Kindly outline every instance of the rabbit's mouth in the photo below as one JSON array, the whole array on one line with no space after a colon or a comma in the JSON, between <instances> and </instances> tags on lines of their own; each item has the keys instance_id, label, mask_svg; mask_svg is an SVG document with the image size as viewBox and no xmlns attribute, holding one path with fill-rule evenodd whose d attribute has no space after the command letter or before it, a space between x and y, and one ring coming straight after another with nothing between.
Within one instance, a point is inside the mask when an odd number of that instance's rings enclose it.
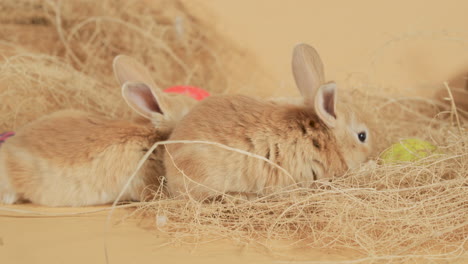
<instances>
[{"instance_id":1,"label":"rabbit's mouth","mask_svg":"<svg viewBox=\"0 0 468 264\"><path fill-rule=\"evenodd\" d=\"M316 173L314 169L312 168L311 167L312 177L313 175L313 179L315 182L318 178Z\"/></svg>"},{"instance_id":2,"label":"rabbit's mouth","mask_svg":"<svg viewBox=\"0 0 468 264\"><path fill-rule=\"evenodd\" d=\"M324 164L320 161L316 159L315 158L312 162L311 173L312 171L313 180L315 181L319 179L320 178L327 177L327 175L326 170Z\"/></svg>"}]
</instances>

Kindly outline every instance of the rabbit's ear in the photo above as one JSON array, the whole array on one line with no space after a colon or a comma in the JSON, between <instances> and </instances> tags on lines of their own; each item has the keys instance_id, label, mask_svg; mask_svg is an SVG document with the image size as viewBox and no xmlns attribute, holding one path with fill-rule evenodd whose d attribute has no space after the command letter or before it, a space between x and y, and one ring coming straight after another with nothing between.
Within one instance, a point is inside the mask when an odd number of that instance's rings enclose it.
<instances>
[{"instance_id":1,"label":"rabbit's ear","mask_svg":"<svg viewBox=\"0 0 468 264\"><path fill-rule=\"evenodd\" d=\"M292 62L292 69L296 84L301 93L305 100L305 104L313 105L315 95L320 86L325 82L325 79L323 65L320 57L317 52L312 46L302 43L298 44L294 47Z\"/></svg>"},{"instance_id":2,"label":"rabbit's ear","mask_svg":"<svg viewBox=\"0 0 468 264\"><path fill-rule=\"evenodd\" d=\"M336 126L336 109L337 89L335 83L329 83L323 85L319 88L314 101L315 110L318 116L328 127L332 128Z\"/></svg>"},{"instance_id":3,"label":"rabbit's ear","mask_svg":"<svg viewBox=\"0 0 468 264\"><path fill-rule=\"evenodd\" d=\"M148 84L152 87L156 87L156 86L152 78L150 73L146 67L134 59L128 56L124 55L119 55L114 58L113 63L113 70L116 78L121 86L128 82L139 82Z\"/></svg>"},{"instance_id":4,"label":"rabbit's ear","mask_svg":"<svg viewBox=\"0 0 468 264\"><path fill-rule=\"evenodd\" d=\"M164 118L164 113L160 105L160 102L158 97L147 84L143 83L129 82L125 82L122 87L122 95L129 106L135 111L142 116L148 119L160 118Z\"/></svg>"},{"instance_id":5,"label":"rabbit's ear","mask_svg":"<svg viewBox=\"0 0 468 264\"><path fill-rule=\"evenodd\" d=\"M164 116L167 120L175 117L173 112L177 113L177 109L171 109L171 97L168 97L155 83L152 78L150 73L146 67L131 57L124 55L119 55L114 58L113 65L114 74L122 87L123 96L132 109L141 115L147 118Z\"/></svg>"}]
</instances>

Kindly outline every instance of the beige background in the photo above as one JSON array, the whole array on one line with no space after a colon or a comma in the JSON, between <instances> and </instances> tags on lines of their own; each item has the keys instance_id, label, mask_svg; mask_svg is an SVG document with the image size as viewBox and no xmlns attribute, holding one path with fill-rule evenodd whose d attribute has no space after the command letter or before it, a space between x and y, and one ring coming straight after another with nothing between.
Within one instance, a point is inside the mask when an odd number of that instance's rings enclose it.
<instances>
[{"instance_id":1,"label":"beige background","mask_svg":"<svg viewBox=\"0 0 468 264\"><path fill-rule=\"evenodd\" d=\"M398 94L405 95L423 91L424 95L430 96L434 87L439 87L443 81L468 68L468 26L467 19L468 1L401 1L383 1L361 0L348 1L266 0L199 0L200 5L205 6L217 17L216 24L232 39L255 53L262 64L271 75L278 87L284 88L284 94L295 93L290 71L290 58L293 45L298 42L312 43L319 51L326 66L328 78L333 79L344 85L365 86L371 89L386 87ZM0 212L0 263L104 263L104 232L106 213L67 217L32 218L19 214ZM164 246L167 240L139 226L137 220L129 220L111 229L107 245L111 263L160 263L179 262L202 263L231 263L271 263L275 258L254 247L240 247L228 241L219 241L206 245L193 246L181 245ZM331 258L342 259L346 256L335 256L331 252L301 251L290 252L288 257L316 256L310 259L317 260ZM18 209L74 212L88 209L46 209L24 205L13 207Z\"/></svg>"},{"instance_id":2,"label":"beige background","mask_svg":"<svg viewBox=\"0 0 468 264\"><path fill-rule=\"evenodd\" d=\"M432 95L432 88L441 86L442 82L461 72L468 70L468 35L467 10L468 2L464 1L405 0L387 1L358 0L354 1L326 0L313 1L309 0L240 0L236 1L220 0L206 0L202 2L220 19L219 28L236 41L255 52L263 64L273 75L277 84L288 89L294 89L290 68L290 63L292 47L299 42L306 42L314 45L321 55L325 65L327 78L335 80L344 85L364 85L377 88L383 87L398 90L398 94L415 93L416 89L423 89L425 95Z\"/></svg>"}]
</instances>

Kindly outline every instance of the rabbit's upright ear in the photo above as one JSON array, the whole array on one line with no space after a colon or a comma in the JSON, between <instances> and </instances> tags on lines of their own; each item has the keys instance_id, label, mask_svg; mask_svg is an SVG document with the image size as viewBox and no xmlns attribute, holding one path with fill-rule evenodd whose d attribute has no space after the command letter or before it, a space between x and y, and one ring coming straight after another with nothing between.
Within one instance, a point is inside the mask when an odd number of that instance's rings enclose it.
<instances>
[{"instance_id":1,"label":"rabbit's upright ear","mask_svg":"<svg viewBox=\"0 0 468 264\"><path fill-rule=\"evenodd\" d=\"M314 105L314 98L319 88L325 81L324 71L322 62L320 57L317 52L312 46L302 43L296 45L293 52L292 65L292 69L296 84L301 93L304 98L306 104L310 105Z\"/></svg>"},{"instance_id":2,"label":"rabbit's upright ear","mask_svg":"<svg viewBox=\"0 0 468 264\"><path fill-rule=\"evenodd\" d=\"M320 87L315 97L314 103L315 111L318 116L328 127L332 128L336 126L336 111L337 89L335 83L331 82L332 83L325 84Z\"/></svg>"},{"instance_id":3,"label":"rabbit's upright ear","mask_svg":"<svg viewBox=\"0 0 468 264\"><path fill-rule=\"evenodd\" d=\"M125 82L122 87L122 95L125 100L130 107L136 112L142 116L148 119L153 120L160 120L164 119L164 113L160 105L160 101L158 97L147 84L143 83L133 82Z\"/></svg>"},{"instance_id":4,"label":"rabbit's upright ear","mask_svg":"<svg viewBox=\"0 0 468 264\"><path fill-rule=\"evenodd\" d=\"M151 119L163 117L167 119L172 119L174 114L170 111L171 105L171 98L166 95L155 83L150 73L146 67L131 57L124 55L119 55L114 58L113 65L114 74L122 88L122 93L127 103L131 108L144 117Z\"/></svg>"},{"instance_id":5,"label":"rabbit's upright ear","mask_svg":"<svg viewBox=\"0 0 468 264\"><path fill-rule=\"evenodd\" d=\"M144 117L150 119L153 123L157 123L162 118L166 120L178 121L194 106L197 101L184 95L164 93L155 83L151 77L151 75L147 68L132 58L124 55L120 55L114 58L113 67L115 75L122 88L122 93L127 103L131 108Z\"/></svg>"}]
</instances>

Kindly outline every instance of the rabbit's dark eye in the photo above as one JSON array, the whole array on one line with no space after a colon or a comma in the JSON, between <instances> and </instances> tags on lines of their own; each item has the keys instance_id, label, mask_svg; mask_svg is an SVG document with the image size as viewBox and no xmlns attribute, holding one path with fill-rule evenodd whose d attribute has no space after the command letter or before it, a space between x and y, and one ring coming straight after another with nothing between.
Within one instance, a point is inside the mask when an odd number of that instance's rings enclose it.
<instances>
[{"instance_id":1,"label":"rabbit's dark eye","mask_svg":"<svg viewBox=\"0 0 468 264\"><path fill-rule=\"evenodd\" d=\"M367 137L366 132L360 132L359 134L358 132L358 137L361 142L365 142L365 141Z\"/></svg>"}]
</instances>

